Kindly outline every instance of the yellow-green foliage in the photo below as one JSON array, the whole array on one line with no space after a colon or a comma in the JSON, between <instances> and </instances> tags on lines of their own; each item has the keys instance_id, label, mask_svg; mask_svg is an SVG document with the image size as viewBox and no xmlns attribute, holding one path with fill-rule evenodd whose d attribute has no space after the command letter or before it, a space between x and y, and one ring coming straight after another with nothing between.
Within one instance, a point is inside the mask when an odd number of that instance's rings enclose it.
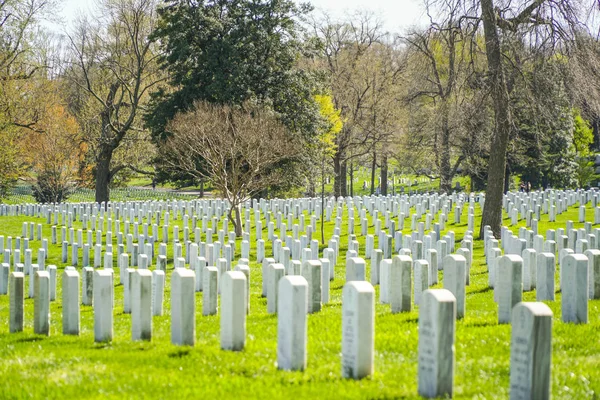
<instances>
[{"instance_id":1,"label":"yellow-green foliage","mask_svg":"<svg viewBox=\"0 0 600 400\"><path fill-rule=\"evenodd\" d=\"M573 143L576 152L579 157L584 157L589 155L589 147L593 141L593 131L589 122L583 119L579 109L575 108L573 111L574 128Z\"/></svg>"},{"instance_id":2,"label":"yellow-green foliage","mask_svg":"<svg viewBox=\"0 0 600 400\"><path fill-rule=\"evenodd\" d=\"M329 95L315 95L315 100L319 105L320 114L327 123L327 127L322 132L319 136L319 143L322 148L328 155L334 153L336 146L335 141L337 134L343 129L343 121L341 117L341 110L336 109L333 103L332 97Z\"/></svg>"}]
</instances>

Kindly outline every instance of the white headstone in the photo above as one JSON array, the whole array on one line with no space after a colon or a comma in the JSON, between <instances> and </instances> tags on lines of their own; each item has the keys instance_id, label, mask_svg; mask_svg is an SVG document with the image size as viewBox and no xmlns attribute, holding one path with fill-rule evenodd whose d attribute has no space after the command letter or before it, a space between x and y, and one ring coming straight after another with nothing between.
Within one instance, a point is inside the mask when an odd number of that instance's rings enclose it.
<instances>
[{"instance_id":1,"label":"white headstone","mask_svg":"<svg viewBox=\"0 0 600 400\"><path fill-rule=\"evenodd\" d=\"M78 272L74 269L65 269L62 275L62 316L63 334L68 335L79 335L80 329L80 305L79 301L80 290L79 285L80 277Z\"/></svg>"},{"instance_id":2,"label":"white headstone","mask_svg":"<svg viewBox=\"0 0 600 400\"><path fill-rule=\"evenodd\" d=\"M8 286L9 292L9 333L23 332L24 320L24 276L23 272L11 272L9 278L9 282Z\"/></svg>"},{"instance_id":3,"label":"white headstone","mask_svg":"<svg viewBox=\"0 0 600 400\"><path fill-rule=\"evenodd\" d=\"M203 316L212 315L216 315L218 311L218 282L219 276L217 267L205 267L203 274Z\"/></svg>"},{"instance_id":4,"label":"white headstone","mask_svg":"<svg viewBox=\"0 0 600 400\"><path fill-rule=\"evenodd\" d=\"M147 269L139 269L133 274L133 279L131 304L132 336L132 341L141 340L151 340L152 336L152 272Z\"/></svg>"},{"instance_id":5,"label":"white headstone","mask_svg":"<svg viewBox=\"0 0 600 400\"><path fill-rule=\"evenodd\" d=\"M499 309L498 314L498 322L501 324L511 322L511 315L513 307L522 300L523 285L522 280L523 259L519 256L513 254L502 256L499 260L498 264L499 272L499 281L496 290L498 290L498 305Z\"/></svg>"},{"instance_id":6,"label":"white headstone","mask_svg":"<svg viewBox=\"0 0 600 400\"><path fill-rule=\"evenodd\" d=\"M547 400L551 399L551 368L552 346L552 312L548 306L543 303L537 302L527 303L523 302L516 305L512 313L511 353L510 360L510 399Z\"/></svg>"},{"instance_id":7,"label":"white headstone","mask_svg":"<svg viewBox=\"0 0 600 400\"><path fill-rule=\"evenodd\" d=\"M554 254L545 252L537 255L537 268L536 298L537 301L548 300L554 301L555 297L555 272L556 266Z\"/></svg>"},{"instance_id":8,"label":"white headstone","mask_svg":"<svg viewBox=\"0 0 600 400\"><path fill-rule=\"evenodd\" d=\"M220 326L221 348L225 350L241 351L245 346L246 332L246 276L241 271L229 271L222 275L221 289L221 311Z\"/></svg>"},{"instance_id":9,"label":"white headstone","mask_svg":"<svg viewBox=\"0 0 600 400\"><path fill-rule=\"evenodd\" d=\"M268 266L267 289L267 312L270 314L277 313L277 308L278 302L277 298L279 293L278 291L280 279L285 276L285 270L283 264L277 263L273 263Z\"/></svg>"},{"instance_id":10,"label":"white headstone","mask_svg":"<svg viewBox=\"0 0 600 400\"><path fill-rule=\"evenodd\" d=\"M308 313L314 313L320 311L322 306L321 300L322 300L322 282L321 270L322 266L319 260L309 260L304 262L302 269L302 274L308 283Z\"/></svg>"},{"instance_id":11,"label":"white headstone","mask_svg":"<svg viewBox=\"0 0 600 400\"><path fill-rule=\"evenodd\" d=\"M195 334L196 330L195 317L195 272L184 268L180 268L174 270L171 276L171 342L176 345L187 345L194 346L195 342Z\"/></svg>"},{"instance_id":12,"label":"white headstone","mask_svg":"<svg viewBox=\"0 0 600 400\"><path fill-rule=\"evenodd\" d=\"M443 280L444 289L448 289L456 298L456 310L457 308L456 317L461 320L465 316L466 308L466 288L465 284L466 280L465 276L466 274L466 260L463 256L452 254L446 256L443 260L444 275Z\"/></svg>"},{"instance_id":13,"label":"white headstone","mask_svg":"<svg viewBox=\"0 0 600 400\"><path fill-rule=\"evenodd\" d=\"M361 258L357 257L349 257L346 262L346 282L355 281L365 281L366 273L366 269L365 260Z\"/></svg>"},{"instance_id":14,"label":"white headstone","mask_svg":"<svg viewBox=\"0 0 600 400\"><path fill-rule=\"evenodd\" d=\"M561 289L562 297L562 322L584 323L588 323L588 296L589 292L588 277L588 260L586 256L582 254L568 254L563 260L564 273L563 278L563 285Z\"/></svg>"},{"instance_id":15,"label":"white headstone","mask_svg":"<svg viewBox=\"0 0 600 400\"><path fill-rule=\"evenodd\" d=\"M287 276L279 280L278 289L277 307L279 311L278 317L278 337L277 348L278 368L285 370L298 370L302 371L306 368L307 354L307 318L308 284L305 278L301 276Z\"/></svg>"},{"instance_id":16,"label":"white headstone","mask_svg":"<svg viewBox=\"0 0 600 400\"><path fill-rule=\"evenodd\" d=\"M374 303L375 290L369 282L363 281L351 281L344 285L342 296L342 377L347 378L360 379L374 374L375 307Z\"/></svg>"},{"instance_id":17,"label":"white headstone","mask_svg":"<svg viewBox=\"0 0 600 400\"><path fill-rule=\"evenodd\" d=\"M391 267L389 271L389 284L388 282L389 300L392 313L406 312L410 312L412 308L412 284L411 280L412 270L412 260L410 256L393 256Z\"/></svg>"},{"instance_id":18,"label":"white headstone","mask_svg":"<svg viewBox=\"0 0 600 400\"><path fill-rule=\"evenodd\" d=\"M93 294L94 316L94 337L96 342L107 342L112 341L113 335L113 275L111 270L96 270L93 274Z\"/></svg>"},{"instance_id":19,"label":"white headstone","mask_svg":"<svg viewBox=\"0 0 600 400\"><path fill-rule=\"evenodd\" d=\"M455 348L454 344L455 340L456 298L451 292L445 289L431 289L423 292L419 313L418 370L418 394L426 398L442 397L453 397L454 380Z\"/></svg>"}]
</instances>

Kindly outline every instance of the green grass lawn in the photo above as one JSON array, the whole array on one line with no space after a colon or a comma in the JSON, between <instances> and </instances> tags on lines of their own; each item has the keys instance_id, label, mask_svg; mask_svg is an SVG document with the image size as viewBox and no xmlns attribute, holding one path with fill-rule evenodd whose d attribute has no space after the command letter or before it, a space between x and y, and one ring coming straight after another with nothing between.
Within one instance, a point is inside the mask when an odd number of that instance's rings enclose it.
<instances>
[{"instance_id":1,"label":"green grass lawn","mask_svg":"<svg viewBox=\"0 0 600 400\"><path fill-rule=\"evenodd\" d=\"M344 282L344 256L348 242L346 221L341 224L341 247L335 280L331 282L330 303L323 306L322 311L308 316L308 364L305 372L285 372L277 369L277 316L266 314L266 299L261 297L261 266L255 262L254 224L252 225L251 274L251 302L247 325L246 349L238 353L220 350L219 316L202 317L202 293L196 293L196 345L192 347L173 346L170 342L170 277L172 270L172 243L168 247L169 260L165 293L164 316L153 318L153 337L151 342L131 342L131 316L123 313L123 287L119 284L115 258L114 340L109 344L95 344L93 338L93 308L81 305L81 335L77 337L62 335L61 310L61 275L65 265L60 262L61 245L51 245L47 265L58 265L57 301L51 303L51 335L46 337L33 334L33 299L25 299L25 331L17 334L8 333L8 296L0 296L0 388L0 399L43 398L382 398L417 398L417 380L418 308L409 313L391 314L389 305L378 304L380 287L376 286L375 375L360 381L341 379L341 295ZM467 289L466 317L456 324L455 398L508 398L511 325L497 325L497 307L493 300L493 293L487 286L487 269L483 262L483 243L475 240L471 282ZM556 399L596 399L600 393L600 300L589 301L589 323L585 325L563 324L560 319L560 292L554 302L547 302L553 313L552 393ZM26 217L0 217L0 234L18 236L24 221L45 223L45 219ZM572 207L551 224L545 214L539 224L539 233L545 234L546 229L564 227L567 220L577 221L577 207ZM446 228L455 232L458 244L467 228L466 207L460 224L447 223ZM332 235L335 217L325 225L325 241ZM523 294L524 301L535 301L535 291ZM365 238L357 234L361 251L364 255ZM50 239L50 226L43 225L44 237ZM480 208L476 207L476 232L481 216ZM238 238L236 246L236 259L240 257L241 244ZM271 243L266 242L266 256L272 256ZM410 231L410 219L406 219L404 233ZM35 240L30 247L36 250L41 244ZM455 221L452 211L447 220ZM587 216L593 216L590 204ZM263 221L265 239L268 231ZM313 238L320 238L318 228ZM584 226L575 222L575 229ZM516 234L519 227L510 227ZM26 294L29 280L26 276Z\"/></svg>"}]
</instances>

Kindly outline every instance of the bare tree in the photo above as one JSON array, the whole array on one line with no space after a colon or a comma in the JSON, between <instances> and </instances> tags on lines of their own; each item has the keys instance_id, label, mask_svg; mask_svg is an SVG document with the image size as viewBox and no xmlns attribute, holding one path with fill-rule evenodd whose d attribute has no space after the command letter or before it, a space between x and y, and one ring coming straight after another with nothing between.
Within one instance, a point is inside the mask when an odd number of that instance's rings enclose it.
<instances>
[{"instance_id":1,"label":"bare tree","mask_svg":"<svg viewBox=\"0 0 600 400\"><path fill-rule=\"evenodd\" d=\"M480 235L482 235L484 226L489 225L496 236L500 234L502 215L502 199L505 188L508 143L514 127L510 103L510 90L507 80L507 73L513 66L506 66L503 48L504 37L518 36L532 48L542 49L547 52L559 49L566 50L575 44L575 33L587 30L580 19L581 9L576 9L582 4L572 1L535 0L506 3L496 0L481 0L481 17L486 45L485 49L488 65L488 83L493 104L495 119L495 134L493 138L488 167L488 180L485 205L482 217ZM503 6L502 11L498 7L498 3Z\"/></svg>"},{"instance_id":2,"label":"bare tree","mask_svg":"<svg viewBox=\"0 0 600 400\"><path fill-rule=\"evenodd\" d=\"M214 186L230 204L229 218L233 223L237 237L242 235L242 224L240 212L240 205L252 196L286 179L284 164L297 156L300 151L299 145L272 112L246 104L243 109L222 105L214 105L204 102L197 102L190 112L178 114L168 125L168 129L172 134L161 147L161 151L171 153L169 157L162 158L166 168L185 172L200 180L210 180Z\"/></svg>"},{"instance_id":3,"label":"bare tree","mask_svg":"<svg viewBox=\"0 0 600 400\"><path fill-rule=\"evenodd\" d=\"M322 20L313 20L313 35L318 38L321 44L321 52L314 62L317 68L326 71L329 85L336 109L340 110L345 125L336 138L336 150L332 158L335 176L334 191L336 196L347 196L346 180L348 163L367 154L372 154L375 145L396 132L396 108L394 92L400 79L403 66L400 62L393 42L383 30L381 22L369 14L357 13L346 21L337 22L325 15Z\"/></svg>"},{"instance_id":4,"label":"bare tree","mask_svg":"<svg viewBox=\"0 0 600 400\"><path fill-rule=\"evenodd\" d=\"M412 142L415 136L428 135L427 141L431 143L430 156L433 160L440 180L440 191L450 192L453 178L465 157L460 145L459 137L461 133L463 105L472 92L469 87L469 79L475 71L477 62L476 41L477 24L473 24L471 20L463 18L462 0L444 1L442 22L435 22L429 6L427 7L431 22L427 29L410 31L403 39L407 46L410 76L407 92L405 96L406 102L418 105L425 113L427 122L422 126L411 124L421 132L411 131L408 143ZM423 141L417 141L420 147Z\"/></svg>"},{"instance_id":5,"label":"bare tree","mask_svg":"<svg viewBox=\"0 0 600 400\"><path fill-rule=\"evenodd\" d=\"M99 24L83 19L74 33L69 36L72 58L68 76L76 86L90 100L84 99L83 103L91 107L81 107L88 121L97 120L96 124L81 124L93 128L94 132L87 132L90 147L95 159L95 168L96 202L105 202L109 200L109 185L117 173L126 168L135 168L132 164L114 162L115 150L120 147L126 137L133 133L145 132L141 127L141 114L148 99L150 90L165 79L159 70L157 49L150 37L156 21L155 0L106 0L102 5L104 12Z\"/></svg>"}]
</instances>

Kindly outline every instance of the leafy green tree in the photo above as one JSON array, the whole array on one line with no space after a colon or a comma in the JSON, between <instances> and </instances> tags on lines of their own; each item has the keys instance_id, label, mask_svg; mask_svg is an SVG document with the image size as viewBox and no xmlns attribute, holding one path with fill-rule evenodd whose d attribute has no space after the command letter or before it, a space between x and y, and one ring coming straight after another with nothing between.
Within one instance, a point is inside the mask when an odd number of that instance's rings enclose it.
<instances>
[{"instance_id":1,"label":"leafy green tree","mask_svg":"<svg viewBox=\"0 0 600 400\"><path fill-rule=\"evenodd\" d=\"M182 1L170 0L164 2L159 11L160 21L152 37L160 42L162 53L162 68L168 72L170 87L156 92L146 119L155 139L163 139L169 136L166 126L176 113L189 110L196 101L200 100L218 104L240 105L247 101L252 101L263 106L268 106L278 113L280 121L290 129L310 136L316 133L319 118L318 107L313 98L316 89L314 76L297 66L298 61L304 49L298 19L310 10L310 6L305 4L298 5L290 0L216 0Z\"/></svg>"},{"instance_id":2,"label":"leafy green tree","mask_svg":"<svg viewBox=\"0 0 600 400\"><path fill-rule=\"evenodd\" d=\"M590 155L590 146L593 142L593 129L588 121L584 120L579 109L575 108L572 113L573 115L574 130L573 135L573 145L578 156L583 157Z\"/></svg>"}]
</instances>

